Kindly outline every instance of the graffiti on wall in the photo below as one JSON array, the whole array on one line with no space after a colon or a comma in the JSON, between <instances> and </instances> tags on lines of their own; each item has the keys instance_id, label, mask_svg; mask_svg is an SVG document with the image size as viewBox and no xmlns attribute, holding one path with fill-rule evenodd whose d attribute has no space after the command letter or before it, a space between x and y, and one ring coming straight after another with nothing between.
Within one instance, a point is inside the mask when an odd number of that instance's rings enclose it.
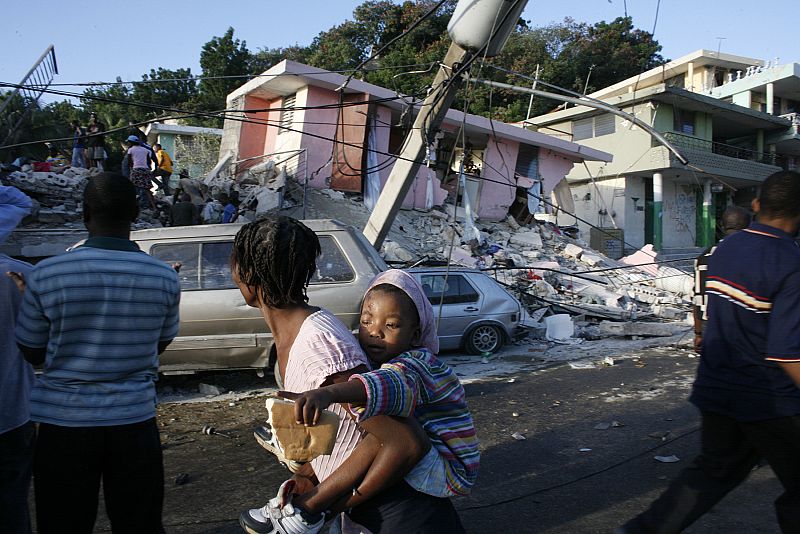
<instances>
[{"instance_id":1,"label":"graffiti on wall","mask_svg":"<svg viewBox=\"0 0 800 534\"><path fill-rule=\"evenodd\" d=\"M665 218L672 222L672 230L681 233L693 233L695 222L695 214L696 210L694 190L690 186L676 185L675 196L671 199L665 199L664 204L664 210Z\"/></svg>"}]
</instances>

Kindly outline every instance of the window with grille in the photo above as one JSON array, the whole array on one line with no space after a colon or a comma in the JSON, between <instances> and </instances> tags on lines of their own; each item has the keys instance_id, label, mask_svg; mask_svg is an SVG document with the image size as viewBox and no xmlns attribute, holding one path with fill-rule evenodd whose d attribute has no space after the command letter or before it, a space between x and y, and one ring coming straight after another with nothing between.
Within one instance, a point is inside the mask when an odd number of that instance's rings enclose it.
<instances>
[{"instance_id":1,"label":"window with grille","mask_svg":"<svg viewBox=\"0 0 800 534\"><path fill-rule=\"evenodd\" d=\"M282 109L280 117L280 127L279 134L291 131L290 129L292 128L296 102L296 94L294 94L283 98Z\"/></svg>"}]
</instances>

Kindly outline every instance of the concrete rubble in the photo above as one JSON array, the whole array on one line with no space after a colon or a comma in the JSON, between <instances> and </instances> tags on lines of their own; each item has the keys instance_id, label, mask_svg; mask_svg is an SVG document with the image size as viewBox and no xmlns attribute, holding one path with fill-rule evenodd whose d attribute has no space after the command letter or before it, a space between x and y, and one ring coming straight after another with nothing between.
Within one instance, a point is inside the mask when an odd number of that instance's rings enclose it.
<instances>
[{"instance_id":1,"label":"concrete rubble","mask_svg":"<svg viewBox=\"0 0 800 534\"><path fill-rule=\"evenodd\" d=\"M686 328L691 303L692 277L677 269L657 263L651 246L618 261L611 259L594 250L571 229L563 229L545 220L535 220L523 226L511 217L499 222L477 222L480 239L465 239L465 226L454 217L459 213L451 204L425 211L401 210L381 251L387 262L400 267L421 263L459 266L483 269L516 296L530 313L528 323L536 337L546 338L548 316L572 315L573 334L566 338L670 336L676 332L660 323L668 321L681 328ZM240 222L254 220L266 213L277 211L301 218L335 218L362 229L370 215L360 196L328 189L307 188L269 160L252 167L233 180L218 169L201 180L182 178L179 185L200 206L211 196L217 197L222 193L239 198ZM17 186L37 202L37 209L13 236L3 251L16 256L41 257L63 252L65 245L53 236L63 234L74 243L79 232L83 231L81 196L88 176L97 171L67 167L60 172L38 173L25 169L2 176L2 184ZM162 198L158 192L159 211L144 210L135 229L165 225L171 199Z\"/></svg>"}]
</instances>

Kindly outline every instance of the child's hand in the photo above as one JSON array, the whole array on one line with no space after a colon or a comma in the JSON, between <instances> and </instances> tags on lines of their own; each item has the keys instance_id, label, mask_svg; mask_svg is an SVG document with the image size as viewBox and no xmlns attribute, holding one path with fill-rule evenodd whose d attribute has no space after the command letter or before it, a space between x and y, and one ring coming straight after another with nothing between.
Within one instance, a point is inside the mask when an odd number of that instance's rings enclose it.
<instances>
[{"instance_id":1,"label":"child's hand","mask_svg":"<svg viewBox=\"0 0 800 534\"><path fill-rule=\"evenodd\" d=\"M295 415L297 424L304 424L307 426L312 426L317 424L323 410L327 408L333 401L333 397L331 393L324 388L320 388L302 393L297 393L282 391L278 391L277 396L295 401Z\"/></svg>"}]
</instances>

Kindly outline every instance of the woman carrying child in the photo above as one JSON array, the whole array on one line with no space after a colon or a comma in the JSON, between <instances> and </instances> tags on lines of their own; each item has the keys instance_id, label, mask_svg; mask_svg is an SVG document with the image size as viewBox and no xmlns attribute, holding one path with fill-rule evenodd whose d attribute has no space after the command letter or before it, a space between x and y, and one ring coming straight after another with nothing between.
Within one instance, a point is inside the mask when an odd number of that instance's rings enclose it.
<instances>
[{"instance_id":1,"label":"woman carrying child","mask_svg":"<svg viewBox=\"0 0 800 534\"><path fill-rule=\"evenodd\" d=\"M281 486L280 496L263 507L243 512L239 522L246 531L255 533L286 532L318 532L324 524L323 512L330 509L349 509L351 519L372 532L423 532L427 533L464 532L450 499L424 494L402 480L405 475L429 455L430 442L415 418L374 415L357 424L335 401L330 408L342 417L333 453L303 465L291 480ZM235 237L232 259L233 277L248 304L259 308L274 337L279 375L287 389L304 391L337 384L347 384L353 374L366 374L369 370L368 361L351 332L327 310L311 306L307 302L306 287L315 270L320 248L316 235L301 223L288 217L267 217L244 226ZM475 441L474 464L477 468L477 445ZM288 503L293 497L297 506Z\"/></svg>"}]
</instances>

